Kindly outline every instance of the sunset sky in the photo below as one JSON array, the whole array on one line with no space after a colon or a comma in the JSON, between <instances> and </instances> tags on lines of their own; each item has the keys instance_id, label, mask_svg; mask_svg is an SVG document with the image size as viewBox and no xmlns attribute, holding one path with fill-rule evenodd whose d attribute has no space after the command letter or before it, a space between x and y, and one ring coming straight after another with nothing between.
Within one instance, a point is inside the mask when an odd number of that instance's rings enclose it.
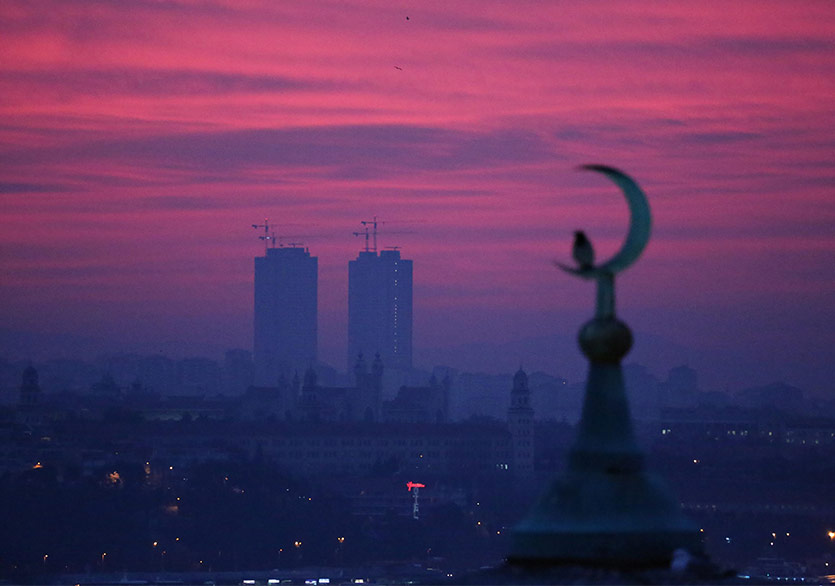
<instances>
[{"instance_id":1,"label":"sunset sky","mask_svg":"<svg viewBox=\"0 0 835 586\"><path fill-rule=\"evenodd\" d=\"M576 375L580 357L572 345L577 329L593 312L593 287L553 268L552 259L569 260L573 229L586 229L602 260L617 251L629 221L623 196L603 176L575 170L582 163L603 163L621 168L643 185L654 214L653 238L642 259L618 278L618 310L637 335L632 359L648 364L657 375L683 362L699 369L705 387L721 389L781 380L817 391L833 391L835 306L835 4L831 2L641 2L226 1L2 0L0 12L0 356L17 359L127 351L219 356L227 347L251 348L253 259L265 249L252 225L268 217L285 242L302 241L319 260L320 356L342 369L347 327L347 263L362 247L360 221L380 217L380 246L398 246L414 263L416 356L460 356L461 368L484 367L465 344L504 344L501 359L482 356L498 372L525 367ZM566 341L567 354L540 360L516 342L529 338Z\"/></svg>"}]
</instances>

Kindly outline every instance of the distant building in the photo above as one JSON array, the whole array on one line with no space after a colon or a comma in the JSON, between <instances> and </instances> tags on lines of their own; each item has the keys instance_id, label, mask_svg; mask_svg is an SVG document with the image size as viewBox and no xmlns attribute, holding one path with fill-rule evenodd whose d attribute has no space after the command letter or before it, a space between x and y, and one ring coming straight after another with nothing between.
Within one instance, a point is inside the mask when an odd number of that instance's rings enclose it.
<instances>
[{"instance_id":1,"label":"distant building","mask_svg":"<svg viewBox=\"0 0 835 586\"><path fill-rule=\"evenodd\" d=\"M177 363L178 385L178 394L185 395L215 395L219 393L221 381L221 368L217 361L200 357L183 358Z\"/></svg>"},{"instance_id":2,"label":"distant building","mask_svg":"<svg viewBox=\"0 0 835 586\"><path fill-rule=\"evenodd\" d=\"M531 405L531 395L529 387L527 374L520 368L514 375L510 406L507 413L508 430L511 436L512 463L514 476L521 478L533 477L534 472L534 438L533 429L534 410Z\"/></svg>"},{"instance_id":3,"label":"distant building","mask_svg":"<svg viewBox=\"0 0 835 586\"><path fill-rule=\"evenodd\" d=\"M40 404L41 390L39 383L39 376L37 371L34 367L30 365L22 372L22 379L20 387L20 406L34 406Z\"/></svg>"},{"instance_id":4,"label":"distant building","mask_svg":"<svg viewBox=\"0 0 835 586\"><path fill-rule=\"evenodd\" d=\"M383 365L378 355L372 363L370 369L361 354L354 365L355 385L351 387L327 387L319 384L317 375L313 367L307 367L302 383L296 373L290 382L281 374L277 386L251 386L242 398L240 414L245 419L271 419L279 421L368 423L380 421L382 394Z\"/></svg>"},{"instance_id":5,"label":"distant building","mask_svg":"<svg viewBox=\"0 0 835 586\"><path fill-rule=\"evenodd\" d=\"M40 385L38 372L34 367L30 365L22 372L22 379L20 387L20 396L16 419L18 423L33 425L42 423L44 419L44 410L41 404L42 393Z\"/></svg>"},{"instance_id":6,"label":"distant building","mask_svg":"<svg viewBox=\"0 0 835 586\"><path fill-rule=\"evenodd\" d=\"M265 256L255 258L254 300L254 349L255 385L270 386L277 384L280 374L290 378L297 370L302 372L317 360L317 315L318 257L312 257L307 249L294 247L268 249Z\"/></svg>"},{"instance_id":7,"label":"distant building","mask_svg":"<svg viewBox=\"0 0 835 586\"><path fill-rule=\"evenodd\" d=\"M151 355L140 359L138 367L138 379L146 391L166 395L178 392L178 386L177 365L175 361L163 355Z\"/></svg>"},{"instance_id":8,"label":"distant building","mask_svg":"<svg viewBox=\"0 0 835 586\"><path fill-rule=\"evenodd\" d=\"M231 395L241 395L247 388L253 384L253 366L252 353L248 351L240 349L231 349L225 352L223 368L223 393Z\"/></svg>"},{"instance_id":9,"label":"distant building","mask_svg":"<svg viewBox=\"0 0 835 586\"><path fill-rule=\"evenodd\" d=\"M449 406L451 379L447 374L440 383L433 374L427 386L401 386L395 398L383 403L383 421L415 424L420 423L449 423Z\"/></svg>"},{"instance_id":10,"label":"distant building","mask_svg":"<svg viewBox=\"0 0 835 586\"><path fill-rule=\"evenodd\" d=\"M362 353L368 356L379 354L389 369L406 370L412 368L412 260L401 259L399 250L384 250L379 253L367 250L359 253L358 258L349 262L349 313L348 336L348 366L350 370L357 355Z\"/></svg>"}]
</instances>

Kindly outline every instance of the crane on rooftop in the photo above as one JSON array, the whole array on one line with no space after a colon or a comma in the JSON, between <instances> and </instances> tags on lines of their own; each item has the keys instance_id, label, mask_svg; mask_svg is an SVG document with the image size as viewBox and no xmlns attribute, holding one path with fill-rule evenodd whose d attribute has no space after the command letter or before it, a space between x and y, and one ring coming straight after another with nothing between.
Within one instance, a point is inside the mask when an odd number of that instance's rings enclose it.
<instances>
[{"instance_id":1,"label":"crane on rooftop","mask_svg":"<svg viewBox=\"0 0 835 586\"><path fill-rule=\"evenodd\" d=\"M382 221L376 215L371 220L367 220L359 222L364 226L362 231L353 232L353 236L364 236L365 242L364 252L378 252L377 236L378 234L378 225L390 222L388 221ZM385 230L385 234L410 234L414 232L408 230L404 230L393 231ZM400 248L399 247L385 247L396 250Z\"/></svg>"},{"instance_id":2,"label":"crane on rooftop","mask_svg":"<svg viewBox=\"0 0 835 586\"><path fill-rule=\"evenodd\" d=\"M383 224L383 221L379 221L377 216L375 215L372 220L365 221L361 221L361 223L366 229L366 251L368 251L368 227L370 224L373 228L372 230L373 238L373 250L376 254L377 250L377 229L378 223Z\"/></svg>"},{"instance_id":3,"label":"crane on rooftop","mask_svg":"<svg viewBox=\"0 0 835 586\"><path fill-rule=\"evenodd\" d=\"M257 229L263 228L264 234L258 237L259 239L265 242L265 255L269 247L269 242L272 241L273 243L273 247L275 247L275 233L270 234L270 229L269 218L265 218L263 224L251 224L252 228Z\"/></svg>"},{"instance_id":4,"label":"crane on rooftop","mask_svg":"<svg viewBox=\"0 0 835 586\"><path fill-rule=\"evenodd\" d=\"M287 245L294 248L303 246L303 242L299 240L310 237L308 235L292 234L276 234L274 228L277 226L269 224L269 218L265 218L263 224L251 224L252 228L257 229L263 229L263 234L259 236L259 240L265 241L265 255L269 248L276 248L276 242L279 248L284 248L283 239L289 239L295 240L292 242L288 242ZM282 226L301 226L298 224L279 224Z\"/></svg>"}]
</instances>

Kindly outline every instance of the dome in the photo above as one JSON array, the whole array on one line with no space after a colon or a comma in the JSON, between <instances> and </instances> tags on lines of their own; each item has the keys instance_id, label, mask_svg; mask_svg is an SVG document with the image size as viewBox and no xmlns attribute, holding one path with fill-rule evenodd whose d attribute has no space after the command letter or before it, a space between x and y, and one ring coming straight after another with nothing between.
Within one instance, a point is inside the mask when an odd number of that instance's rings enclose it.
<instances>
[{"instance_id":1,"label":"dome","mask_svg":"<svg viewBox=\"0 0 835 586\"><path fill-rule=\"evenodd\" d=\"M528 384L528 376L520 366L519 370L515 374L513 379L513 383L514 389L526 389Z\"/></svg>"}]
</instances>

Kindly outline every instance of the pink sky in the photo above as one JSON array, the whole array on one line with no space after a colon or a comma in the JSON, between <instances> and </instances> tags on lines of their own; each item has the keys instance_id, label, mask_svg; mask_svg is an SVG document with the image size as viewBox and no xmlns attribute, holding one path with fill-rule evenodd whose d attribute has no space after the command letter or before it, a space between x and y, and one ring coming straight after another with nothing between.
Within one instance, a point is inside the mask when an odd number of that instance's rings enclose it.
<instances>
[{"instance_id":1,"label":"pink sky","mask_svg":"<svg viewBox=\"0 0 835 586\"><path fill-rule=\"evenodd\" d=\"M342 368L346 335L347 263L360 248L359 221L381 217L380 246L398 245L415 263L415 350L487 341L504 342L543 336L570 340L592 311L593 288L551 268L552 258L568 259L573 229L585 228L602 258L616 251L627 229L626 205L614 186L601 177L573 170L579 163L600 162L623 168L646 189L654 215L654 236L643 258L618 280L619 311L639 335L632 359L652 363L652 345L641 346L642 331L674 350L650 365L657 371L689 361L714 388L781 379L820 390L832 389L835 268L835 8L831 2L449 2L71 1L5 0L0 6L0 300L3 336L0 355L21 359L36 352L17 334L31 333L45 352L62 333L90 337L109 349L216 355L227 347L251 347L252 257L264 251L251 225L269 216L279 233L300 238L320 262L320 354ZM554 356L551 363L529 365L562 374L578 356ZM510 350L499 370L510 370L526 359L524 350Z\"/></svg>"}]
</instances>

